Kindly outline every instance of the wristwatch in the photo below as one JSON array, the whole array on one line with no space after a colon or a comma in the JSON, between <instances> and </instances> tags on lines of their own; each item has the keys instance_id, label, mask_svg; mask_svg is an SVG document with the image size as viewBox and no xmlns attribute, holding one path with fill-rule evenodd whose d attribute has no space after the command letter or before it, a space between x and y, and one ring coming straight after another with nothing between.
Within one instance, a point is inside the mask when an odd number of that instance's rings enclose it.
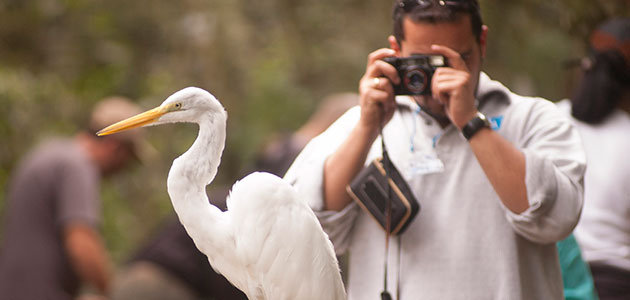
<instances>
[{"instance_id":1,"label":"wristwatch","mask_svg":"<svg viewBox=\"0 0 630 300\"><path fill-rule=\"evenodd\" d=\"M481 112L477 112L477 115L472 119L463 127L461 131L466 140L470 140L480 129L485 128L491 128L490 122L488 120L485 115L484 116Z\"/></svg>"}]
</instances>

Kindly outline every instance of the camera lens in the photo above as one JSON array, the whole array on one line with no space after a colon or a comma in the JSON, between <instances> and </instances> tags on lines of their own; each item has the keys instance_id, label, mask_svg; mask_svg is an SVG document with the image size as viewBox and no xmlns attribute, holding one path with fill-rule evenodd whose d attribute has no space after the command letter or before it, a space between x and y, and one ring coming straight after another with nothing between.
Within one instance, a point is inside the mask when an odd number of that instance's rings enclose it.
<instances>
[{"instance_id":1,"label":"camera lens","mask_svg":"<svg viewBox=\"0 0 630 300\"><path fill-rule=\"evenodd\" d=\"M427 86L427 77L424 71L420 69L411 69L405 73L404 79L404 83L406 87L411 93L416 94L422 94Z\"/></svg>"}]
</instances>

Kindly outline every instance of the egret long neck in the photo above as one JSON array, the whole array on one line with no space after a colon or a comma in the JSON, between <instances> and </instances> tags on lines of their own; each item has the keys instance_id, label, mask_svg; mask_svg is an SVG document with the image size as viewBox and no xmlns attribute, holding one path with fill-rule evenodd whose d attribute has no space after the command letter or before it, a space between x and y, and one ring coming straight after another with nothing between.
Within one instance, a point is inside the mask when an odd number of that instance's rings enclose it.
<instances>
[{"instance_id":1,"label":"egret long neck","mask_svg":"<svg viewBox=\"0 0 630 300\"><path fill-rule=\"evenodd\" d=\"M222 219L222 212L216 207L210 204L207 197L205 188L216 176L217 170L225 144L226 128L226 119L225 114L216 116L208 114L199 120L199 135L189 150L175 160L169 172L168 179L168 191L174 208L182 224L197 246L212 244L220 245L222 243L196 243L206 239L217 239L223 237L226 233L220 230L225 230ZM208 255L207 249L199 249Z\"/></svg>"},{"instance_id":2,"label":"egret long neck","mask_svg":"<svg viewBox=\"0 0 630 300\"><path fill-rule=\"evenodd\" d=\"M221 160L221 156L224 149L226 133L226 121L224 117L210 119L208 115L198 122L199 130L198 137L190 148L183 154L175 160L169 174L169 181L172 172L178 172L173 174L180 178L184 178L191 186L201 187L204 191L206 186L215 178Z\"/></svg>"}]
</instances>

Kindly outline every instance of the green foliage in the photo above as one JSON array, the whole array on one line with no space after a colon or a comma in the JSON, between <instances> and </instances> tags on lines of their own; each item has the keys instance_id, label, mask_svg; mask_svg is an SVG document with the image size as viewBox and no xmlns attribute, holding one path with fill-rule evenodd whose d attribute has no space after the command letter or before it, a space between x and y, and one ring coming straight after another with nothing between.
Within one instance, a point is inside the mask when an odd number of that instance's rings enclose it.
<instances>
[{"instance_id":1,"label":"green foliage","mask_svg":"<svg viewBox=\"0 0 630 300\"><path fill-rule=\"evenodd\" d=\"M71 135L87 121L91 106L102 97L118 94L133 98L146 108L154 107L174 91L187 86L198 86L209 90L223 102L229 114L228 139L217 184L231 184L252 161L254 154L272 132L296 129L304 122L319 100L329 93L357 90L357 83L364 71L367 53L387 45L387 36L391 30L390 18L391 2L380 0L277 0L255 1L236 0L134 1L37 0L31 1L4 0L0 4L0 184L4 192L11 171L22 156L39 140L50 135ZM563 60L583 55L586 36L597 23L609 16L630 14L630 3L625 0L512 0L482 0L483 15L490 32L485 70L517 91L556 100L569 95L568 73L560 67ZM138 165L122 176L106 181L103 188L105 238L117 262L121 262L155 227L164 216L172 211L165 187L166 176L171 160L191 145L196 133L194 127L186 125L150 129L149 140L160 152L160 157L150 164ZM4 204L5 192L0 195L0 211Z\"/></svg>"}]
</instances>

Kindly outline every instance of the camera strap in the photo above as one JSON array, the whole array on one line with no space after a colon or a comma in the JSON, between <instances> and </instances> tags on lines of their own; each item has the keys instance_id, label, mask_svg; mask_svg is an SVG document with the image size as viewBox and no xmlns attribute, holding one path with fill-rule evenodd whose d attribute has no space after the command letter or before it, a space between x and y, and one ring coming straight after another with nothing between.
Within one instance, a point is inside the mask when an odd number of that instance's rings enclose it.
<instances>
[{"instance_id":1,"label":"camera strap","mask_svg":"<svg viewBox=\"0 0 630 300\"><path fill-rule=\"evenodd\" d=\"M385 208L385 254L383 282L383 290L381 293L381 300L391 300L393 299L387 288L387 282L389 250L389 241L391 237L392 215L392 187L387 183L387 198ZM383 151L383 167L385 170L385 177L389 182L390 178L390 172L393 167L393 163L390 159L385 146L385 139L383 135L383 124L381 124L379 135L381 136L381 147ZM398 249L397 265L396 284L396 299L400 300L400 259L402 248L401 236L397 235L396 237Z\"/></svg>"},{"instance_id":2,"label":"camera strap","mask_svg":"<svg viewBox=\"0 0 630 300\"><path fill-rule=\"evenodd\" d=\"M385 202L385 257L383 281L383 290L381 293L381 300L392 300L392 297L387 290L387 262L389 255L389 239L391 235L392 219L392 189L387 183L387 199ZM380 132L381 138L381 147L383 150L383 167L385 170L385 177L389 182L389 164L391 163L387 154L387 148L385 148L385 139L383 136L383 125L381 122ZM383 115L383 123L385 119Z\"/></svg>"},{"instance_id":3,"label":"camera strap","mask_svg":"<svg viewBox=\"0 0 630 300\"><path fill-rule=\"evenodd\" d=\"M391 228L391 187L387 183L387 188L386 211L385 215L386 217L385 244L384 267L384 288L381 294L381 300L392 300L392 298L388 291L388 256L389 244ZM383 127L381 124L380 130L381 142L382 146L383 166L385 170L385 175L387 180L389 180L389 176L390 162L385 145L383 134Z\"/></svg>"},{"instance_id":4,"label":"camera strap","mask_svg":"<svg viewBox=\"0 0 630 300\"><path fill-rule=\"evenodd\" d=\"M381 294L381 300L392 300L392 297L388 290L388 265L389 247L389 243L391 236L392 193L391 185L387 184L386 215L385 245L384 266L384 288ZM387 149L384 142L383 129L384 125L382 123L380 127L380 132L382 151L382 158L383 167L385 170L385 176L388 182L390 179L390 171L392 167L392 163L388 155ZM399 235L398 238L398 263L397 288L396 286L397 294L396 299L400 300L399 293L399 283L401 244Z\"/></svg>"}]
</instances>

